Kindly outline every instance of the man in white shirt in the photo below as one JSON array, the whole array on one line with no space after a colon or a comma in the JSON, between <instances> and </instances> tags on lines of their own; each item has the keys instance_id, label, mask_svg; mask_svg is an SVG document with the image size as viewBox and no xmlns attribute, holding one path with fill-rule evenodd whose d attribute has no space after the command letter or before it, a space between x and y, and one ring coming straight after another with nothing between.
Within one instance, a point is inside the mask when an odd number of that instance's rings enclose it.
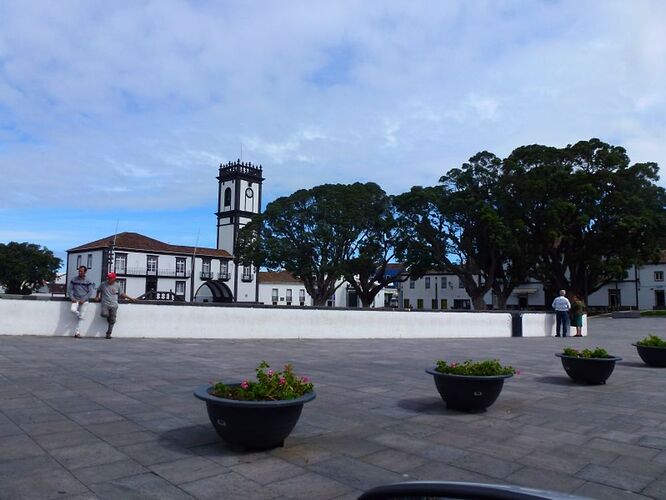
<instances>
[{"instance_id":1,"label":"man in white shirt","mask_svg":"<svg viewBox=\"0 0 666 500\"><path fill-rule=\"evenodd\" d=\"M566 337L567 333L570 329L570 325L569 312L571 305L569 301L566 297L566 290L560 290L558 297L554 299L552 306L556 314L556 337L560 337L560 326L562 330L562 337Z\"/></svg>"}]
</instances>

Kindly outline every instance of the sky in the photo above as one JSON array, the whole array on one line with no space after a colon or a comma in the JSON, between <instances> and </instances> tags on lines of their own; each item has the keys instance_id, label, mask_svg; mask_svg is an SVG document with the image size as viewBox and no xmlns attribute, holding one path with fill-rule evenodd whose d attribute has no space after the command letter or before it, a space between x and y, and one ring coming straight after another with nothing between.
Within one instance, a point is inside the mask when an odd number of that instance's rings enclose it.
<instances>
[{"instance_id":1,"label":"sky","mask_svg":"<svg viewBox=\"0 0 666 500\"><path fill-rule=\"evenodd\" d=\"M479 0L415 1L299 1L113 0L1 0L0 15L0 242L28 241L46 246L62 257L67 249L121 231L135 231L175 244L214 246L218 164L241 157L265 168L264 201L327 182L377 181L388 193L400 193L415 185L433 185L448 169L456 167L483 149L505 156L518 146L537 143L560 147L594 137L626 148L632 161L654 161L666 166L666 2L659 0L483 1Z\"/></svg>"}]
</instances>

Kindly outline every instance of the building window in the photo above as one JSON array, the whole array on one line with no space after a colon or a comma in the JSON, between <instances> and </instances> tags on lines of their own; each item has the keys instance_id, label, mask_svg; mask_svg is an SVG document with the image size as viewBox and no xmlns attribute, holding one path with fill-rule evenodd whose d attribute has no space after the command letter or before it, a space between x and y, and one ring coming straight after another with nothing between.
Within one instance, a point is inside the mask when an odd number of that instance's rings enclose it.
<instances>
[{"instance_id":1,"label":"building window","mask_svg":"<svg viewBox=\"0 0 666 500\"><path fill-rule=\"evenodd\" d=\"M231 205L231 201L232 191L230 187L227 187L224 192L224 207L230 207Z\"/></svg>"},{"instance_id":2,"label":"building window","mask_svg":"<svg viewBox=\"0 0 666 500\"><path fill-rule=\"evenodd\" d=\"M147 274L149 274L153 275L157 274L158 264L158 257L149 255L148 257L147 255Z\"/></svg>"},{"instance_id":3,"label":"building window","mask_svg":"<svg viewBox=\"0 0 666 500\"><path fill-rule=\"evenodd\" d=\"M415 287L415 280L411 279L410 278L409 287L410 289L414 289Z\"/></svg>"},{"instance_id":4,"label":"building window","mask_svg":"<svg viewBox=\"0 0 666 500\"><path fill-rule=\"evenodd\" d=\"M243 266L242 273L242 280L245 281L252 281L252 279L251 266Z\"/></svg>"},{"instance_id":5,"label":"building window","mask_svg":"<svg viewBox=\"0 0 666 500\"><path fill-rule=\"evenodd\" d=\"M431 303L431 307L433 310L437 310L438 308L438 304L437 299L432 299Z\"/></svg>"},{"instance_id":6,"label":"building window","mask_svg":"<svg viewBox=\"0 0 666 500\"><path fill-rule=\"evenodd\" d=\"M654 280L657 281L664 281L664 272L662 271L655 271L654 274Z\"/></svg>"},{"instance_id":7,"label":"building window","mask_svg":"<svg viewBox=\"0 0 666 500\"><path fill-rule=\"evenodd\" d=\"M299 292L299 302L300 306L304 306L305 304L305 289L300 289Z\"/></svg>"},{"instance_id":8,"label":"building window","mask_svg":"<svg viewBox=\"0 0 666 500\"><path fill-rule=\"evenodd\" d=\"M448 300L446 299L440 299L440 309L444 310L448 309Z\"/></svg>"},{"instance_id":9,"label":"building window","mask_svg":"<svg viewBox=\"0 0 666 500\"><path fill-rule=\"evenodd\" d=\"M292 289L287 289L286 292L286 302L288 306L290 306L292 302Z\"/></svg>"},{"instance_id":10,"label":"building window","mask_svg":"<svg viewBox=\"0 0 666 500\"><path fill-rule=\"evenodd\" d=\"M87 257L87 262L86 266L88 270L92 269L93 263L93 256L92 254L88 254Z\"/></svg>"},{"instance_id":11,"label":"building window","mask_svg":"<svg viewBox=\"0 0 666 500\"><path fill-rule=\"evenodd\" d=\"M118 285L120 289L121 293L126 293L126 279L117 279L116 282Z\"/></svg>"},{"instance_id":12,"label":"building window","mask_svg":"<svg viewBox=\"0 0 666 500\"><path fill-rule=\"evenodd\" d=\"M277 305L278 303L278 290L277 288L273 288L271 294L271 300L273 305Z\"/></svg>"},{"instance_id":13,"label":"building window","mask_svg":"<svg viewBox=\"0 0 666 500\"><path fill-rule=\"evenodd\" d=\"M419 309L419 310L424 308L424 300L422 298L418 298L420 299L417 299L417 309Z\"/></svg>"},{"instance_id":14,"label":"building window","mask_svg":"<svg viewBox=\"0 0 666 500\"><path fill-rule=\"evenodd\" d=\"M116 253L115 256L115 260L114 269L117 274L125 274L127 270L127 254Z\"/></svg>"},{"instance_id":15,"label":"building window","mask_svg":"<svg viewBox=\"0 0 666 500\"><path fill-rule=\"evenodd\" d=\"M327 307L335 307L335 294L332 294L327 301Z\"/></svg>"},{"instance_id":16,"label":"building window","mask_svg":"<svg viewBox=\"0 0 666 500\"><path fill-rule=\"evenodd\" d=\"M184 281L176 281L175 284L175 295L183 297L185 296L185 292L186 282Z\"/></svg>"},{"instance_id":17,"label":"building window","mask_svg":"<svg viewBox=\"0 0 666 500\"><path fill-rule=\"evenodd\" d=\"M409 309L410 307L410 300L408 299L403 299L403 308L405 309Z\"/></svg>"},{"instance_id":18,"label":"building window","mask_svg":"<svg viewBox=\"0 0 666 500\"><path fill-rule=\"evenodd\" d=\"M454 303L453 308L455 309L459 309L470 310L471 308L471 303L469 299L454 299Z\"/></svg>"},{"instance_id":19,"label":"building window","mask_svg":"<svg viewBox=\"0 0 666 500\"><path fill-rule=\"evenodd\" d=\"M185 258L177 257L176 260L175 264L176 268L176 275L180 276L184 276L185 274L186 259Z\"/></svg>"},{"instance_id":20,"label":"building window","mask_svg":"<svg viewBox=\"0 0 666 500\"><path fill-rule=\"evenodd\" d=\"M224 260L223 259L220 263L220 274L221 274L220 278L223 279L227 279L229 271L228 266L228 261Z\"/></svg>"},{"instance_id":21,"label":"building window","mask_svg":"<svg viewBox=\"0 0 666 500\"><path fill-rule=\"evenodd\" d=\"M465 288L465 286L463 280L460 278L458 278L458 288Z\"/></svg>"},{"instance_id":22,"label":"building window","mask_svg":"<svg viewBox=\"0 0 666 500\"><path fill-rule=\"evenodd\" d=\"M82 256L80 255L78 256L77 257L76 264L76 268L79 269L81 267L82 263Z\"/></svg>"},{"instance_id":23,"label":"building window","mask_svg":"<svg viewBox=\"0 0 666 500\"><path fill-rule=\"evenodd\" d=\"M441 276L441 286L440 284L441 289L446 289L447 287L447 277L445 276Z\"/></svg>"},{"instance_id":24,"label":"building window","mask_svg":"<svg viewBox=\"0 0 666 500\"><path fill-rule=\"evenodd\" d=\"M425 277L425 287L426 289L430 289L431 285L431 278L429 277Z\"/></svg>"}]
</instances>

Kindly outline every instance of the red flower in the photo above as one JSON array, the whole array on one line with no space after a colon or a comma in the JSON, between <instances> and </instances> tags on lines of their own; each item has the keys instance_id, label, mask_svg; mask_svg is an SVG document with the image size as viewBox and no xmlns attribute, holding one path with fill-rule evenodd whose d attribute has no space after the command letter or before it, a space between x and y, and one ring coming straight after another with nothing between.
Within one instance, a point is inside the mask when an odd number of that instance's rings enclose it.
<instances>
[{"instance_id":1,"label":"red flower","mask_svg":"<svg viewBox=\"0 0 666 500\"><path fill-rule=\"evenodd\" d=\"M241 388L246 390L247 389L249 388L249 382L246 380L244 380L240 385Z\"/></svg>"}]
</instances>

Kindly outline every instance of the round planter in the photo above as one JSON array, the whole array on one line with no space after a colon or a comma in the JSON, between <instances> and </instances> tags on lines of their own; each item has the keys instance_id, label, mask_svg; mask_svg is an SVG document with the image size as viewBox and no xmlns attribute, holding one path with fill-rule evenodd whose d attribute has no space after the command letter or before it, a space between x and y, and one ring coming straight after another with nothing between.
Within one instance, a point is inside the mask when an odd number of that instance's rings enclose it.
<instances>
[{"instance_id":1,"label":"round planter","mask_svg":"<svg viewBox=\"0 0 666 500\"><path fill-rule=\"evenodd\" d=\"M498 397L503 387L504 380L513 375L483 376L470 376L445 374L432 369L426 369L426 373L433 375L437 390L449 409L471 412L484 410L493 404Z\"/></svg>"},{"instance_id":2,"label":"round planter","mask_svg":"<svg viewBox=\"0 0 666 500\"><path fill-rule=\"evenodd\" d=\"M597 385L605 383L612 373L615 367L615 363L623 358L618 357L606 358L582 358L564 355L558 352L555 356L560 357L563 366L568 376L574 381Z\"/></svg>"},{"instance_id":3,"label":"round planter","mask_svg":"<svg viewBox=\"0 0 666 500\"><path fill-rule=\"evenodd\" d=\"M666 367L666 347L648 346L642 346L635 343L631 345L634 345L636 347L639 355L646 365L656 367Z\"/></svg>"},{"instance_id":4,"label":"round planter","mask_svg":"<svg viewBox=\"0 0 666 500\"><path fill-rule=\"evenodd\" d=\"M314 391L296 399L277 401L240 401L216 397L211 394L213 386L204 385L197 388L194 393L195 397L206 402L207 411L211 422L220 437L225 441L230 444L250 449L264 449L284 445L284 440L291 432L299 419L304 404L314 399L316 395ZM240 384L228 384L233 387Z\"/></svg>"}]
</instances>

